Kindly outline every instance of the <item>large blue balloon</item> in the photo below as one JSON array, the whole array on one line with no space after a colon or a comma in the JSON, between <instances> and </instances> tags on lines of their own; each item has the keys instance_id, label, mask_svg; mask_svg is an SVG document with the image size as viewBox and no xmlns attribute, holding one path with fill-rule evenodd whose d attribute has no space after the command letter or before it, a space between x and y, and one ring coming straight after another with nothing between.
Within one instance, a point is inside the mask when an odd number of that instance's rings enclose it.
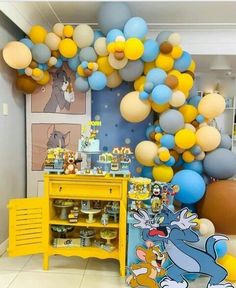
<instances>
[{"instance_id":1,"label":"large blue balloon","mask_svg":"<svg viewBox=\"0 0 236 288\"><path fill-rule=\"evenodd\" d=\"M155 68L151 69L147 74L146 79L147 82L152 82L154 86L161 84L163 84L165 82L167 75L165 71L159 68Z\"/></svg>"},{"instance_id":2,"label":"large blue balloon","mask_svg":"<svg viewBox=\"0 0 236 288\"><path fill-rule=\"evenodd\" d=\"M95 71L89 78L88 76L88 81L90 86L92 90L94 90L98 91L104 89L107 83L107 79L104 73L103 73L99 71Z\"/></svg>"},{"instance_id":3,"label":"large blue balloon","mask_svg":"<svg viewBox=\"0 0 236 288\"><path fill-rule=\"evenodd\" d=\"M160 140L161 145L169 149L173 149L175 145L175 139L173 135L169 134L166 134L162 136Z\"/></svg>"},{"instance_id":4,"label":"large blue balloon","mask_svg":"<svg viewBox=\"0 0 236 288\"><path fill-rule=\"evenodd\" d=\"M149 39L144 42L144 52L141 58L142 60L146 62L150 62L154 61L159 53L159 46L156 41L152 39Z\"/></svg>"},{"instance_id":5,"label":"large blue balloon","mask_svg":"<svg viewBox=\"0 0 236 288\"><path fill-rule=\"evenodd\" d=\"M145 36L148 30L146 21L143 18L139 17L132 17L132 18L128 20L124 27L124 34L126 38L126 39L131 38L136 38L143 39Z\"/></svg>"},{"instance_id":6,"label":"large blue balloon","mask_svg":"<svg viewBox=\"0 0 236 288\"><path fill-rule=\"evenodd\" d=\"M97 59L97 55L93 47L85 47L81 49L79 53L79 58L81 62L85 61L90 62L95 62Z\"/></svg>"},{"instance_id":7,"label":"large blue balloon","mask_svg":"<svg viewBox=\"0 0 236 288\"><path fill-rule=\"evenodd\" d=\"M80 63L79 54L78 54L72 58L71 57L68 61L68 65L71 70L76 71L78 66L79 66Z\"/></svg>"},{"instance_id":8,"label":"large blue balloon","mask_svg":"<svg viewBox=\"0 0 236 288\"><path fill-rule=\"evenodd\" d=\"M169 37L173 32L169 31L163 31L159 33L156 39L157 43L160 45L164 42L166 42L167 41Z\"/></svg>"},{"instance_id":9,"label":"large blue balloon","mask_svg":"<svg viewBox=\"0 0 236 288\"><path fill-rule=\"evenodd\" d=\"M30 39L26 38L23 38L19 41L26 45L29 49L33 49L31 48L35 45L34 44Z\"/></svg>"},{"instance_id":10,"label":"large blue balloon","mask_svg":"<svg viewBox=\"0 0 236 288\"><path fill-rule=\"evenodd\" d=\"M176 194L175 199L183 203L189 204L193 204L197 202L204 196L205 190L205 183L203 179L197 172L190 170L181 170L175 174L171 182L171 183L179 186L180 187L180 191Z\"/></svg>"},{"instance_id":11,"label":"large blue balloon","mask_svg":"<svg viewBox=\"0 0 236 288\"><path fill-rule=\"evenodd\" d=\"M75 81L75 87L78 91L82 92L86 92L90 89L89 84L86 78L82 77L77 77Z\"/></svg>"},{"instance_id":12,"label":"large blue balloon","mask_svg":"<svg viewBox=\"0 0 236 288\"><path fill-rule=\"evenodd\" d=\"M190 98L189 97L188 103L196 107L197 108L199 103L202 98L199 96L194 96Z\"/></svg>"},{"instance_id":13,"label":"large blue balloon","mask_svg":"<svg viewBox=\"0 0 236 288\"><path fill-rule=\"evenodd\" d=\"M190 163L184 163L183 168L184 166L184 169L192 170L198 173L198 174L202 174L203 170L203 165L202 161L193 161Z\"/></svg>"},{"instance_id":14,"label":"large blue balloon","mask_svg":"<svg viewBox=\"0 0 236 288\"><path fill-rule=\"evenodd\" d=\"M113 29L109 31L106 38L106 41L108 44L115 41L118 36L120 36L124 37L124 35L122 31L118 29Z\"/></svg>"},{"instance_id":15,"label":"large blue balloon","mask_svg":"<svg viewBox=\"0 0 236 288\"><path fill-rule=\"evenodd\" d=\"M183 72L190 66L192 59L192 58L190 54L188 52L184 51L181 57L175 61L174 66L175 69L181 71L179 72Z\"/></svg>"},{"instance_id":16,"label":"large blue balloon","mask_svg":"<svg viewBox=\"0 0 236 288\"><path fill-rule=\"evenodd\" d=\"M167 86L163 84L159 84L161 85L157 85L153 90L151 94L151 97L154 103L161 105L167 103L170 99L172 95L172 90Z\"/></svg>"},{"instance_id":17,"label":"large blue balloon","mask_svg":"<svg viewBox=\"0 0 236 288\"><path fill-rule=\"evenodd\" d=\"M32 55L33 59L39 63L47 63L51 55L51 52L49 48L44 44L40 43L41 44L35 44L32 48Z\"/></svg>"}]
</instances>

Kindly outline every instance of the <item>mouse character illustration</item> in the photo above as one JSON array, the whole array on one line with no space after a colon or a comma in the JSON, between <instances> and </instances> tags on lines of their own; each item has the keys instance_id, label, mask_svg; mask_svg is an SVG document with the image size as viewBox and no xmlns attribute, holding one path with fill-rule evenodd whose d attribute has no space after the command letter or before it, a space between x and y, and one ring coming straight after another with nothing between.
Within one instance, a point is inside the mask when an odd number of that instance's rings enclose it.
<instances>
[{"instance_id":1,"label":"mouse character illustration","mask_svg":"<svg viewBox=\"0 0 236 288\"><path fill-rule=\"evenodd\" d=\"M137 287L142 286L150 288L158 288L159 286L155 279L158 277L164 276L166 274L166 270L162 267L167 258L166 253L161 252L160 246L156 246L150 241L146 241L147 249L146 249L141 246L137 246L136 251L137 257L143 262L136 264L132 264L130 267L131 275L127 276L126 283L131 287Z\"/></svg>"},{"instance_id":2,"label":"mouse character illustration","mask_svg":"<svg viewBox=\"0 0 236 288\"><path fill-rule=\"evenodd\" d=\"M188 288L188 282L184 279L183 275L187 273L198 273L210 276L207 288L230 288L235 287L230 283L221 283L227 277L227 271L216 262L216 255L215 246L218 241L223 240L228 240L228 238L222 235L213 235L206 240L205 251L199 249L191 246L189 243L199 242L199 236L191 229L198 224L192 221L198 216L192 213L189 217L189 211L187 207L177 212L173 212L164 205L160 213L155 215L152 219L145 210L141 210L137 213L134 213L134 217L138 222L133 225L141 229L142 229L142 236L145 241L151 241L154 243L162 243L167 254L172 263L167 269L167 276L162 280L160 284L162 288Z\"/></svg>"}]
</instances>

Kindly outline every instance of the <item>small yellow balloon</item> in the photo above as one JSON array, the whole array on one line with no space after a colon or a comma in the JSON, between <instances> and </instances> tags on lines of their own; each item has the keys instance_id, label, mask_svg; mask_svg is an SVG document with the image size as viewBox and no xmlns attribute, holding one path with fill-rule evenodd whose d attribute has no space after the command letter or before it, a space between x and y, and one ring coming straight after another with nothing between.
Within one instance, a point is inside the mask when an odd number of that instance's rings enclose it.
<instances>
[{"instance_id":1,"label":"small yellow balloon","mask_svg":"<svg viewBox=\"0 0 236 288\"><path fill-rule=\"evenodd\" d=\"M179 46L174 46L170 54L172 58L177 59L181 57L183 52L182 48Z\"/></svg>"},{"instance_id":2,"label":"small yellow balloon","mask_svg":"<svg viewBox=\"0 0 236 288\"><path fill-rule=\"evenodd\" d=\"M130 60L136 60L140 58L143 54L144 50L144 46L140 39L134 38L129 38L125 43L125 47L124 52L126 57Z\"/></svg>"},{"instance_id":3,"label":"small yellow balloon","mask_svg":"<svg viewBox=\"0 0 236 288\"><path fill-rule=\"evenodd\" d=\"M173 177L173 169L170 167L165 165L161 165L159 166L155 166L152 171L153 176L156 181L166 182L170 182Z\"/></svg>"},{"instance_id":4,"label":"small yellow balloon","mask_svg":"<svg viewBox=\"0 0 236 288\"><path fill-rule=\"evenodd\" d=\"M72 58L77 54L77 50L78 50L76 43L71 39L67 38L62 40L61 41L59 45L59 50L61 54L61 55L67 58Z\"/></svg>"},{"instance_id":5,"label":"small yellow balloon","mask_svg":"<svg viewBox=\"0 0 236 288\"><path fill-rule=\"evenodd\" d=\"M37 44L39 43L43 43L45 40L47 33L46 29L43 27L39 25L34 25L36 26L32 26L29 33L29 36L33 43Z\"/></svg>"},{"instance_id":6,"label":"small yellow balloon","mask_svg":"<svg viewBox=\"0 0 236 288\"><path fill-rule=\"evenodd\" d=\"M115 44L116 43L112 42L108 44L107 49L109 53L115 53Z\"/></svg>"},{"instance_id":7,"label":"small yellow balloon","mask_svg":"<svg viewBox=\"0 0 236 288\"><path fill-rule=\"evenodd\" d=\"M193 154L189 151L185 151L182 155L183 160L188 163L193 162L195 158Z\"/></svg>"},{"instance_id":8,"label":"small yellow balloon","mask_svg":"<svg viewBox=\"0 0 236 288\"><path fill-rule=\"evenodd\" d=\"M155 139L158 143L163 135L160 133L156 133L155 135Z\"/></svg>"},{"instance_id":9,"label":"small yellow balloon","mask_svg":"<svg viewBox=\"0 0 236 288\"><path fill-rule=\"evenodd\" d=\"M116 41L115 44L115 51L121 52L125 50L125 42L123 41Z\"/></svg>"},{"instance_id":10,"label":"small yellow balloon","mask_svg":"<svg viewBox=\"0 0 236 288\"><path fill-rule=\"evenodd\" d=\"M106 75L108 76L114 72L114 70L112 66L110 64L108 60L108 57L106 56L102 57L100 57L97 59L98 69L98 70L102 72Z\"/></svg>"},{"instance_id":11,"label":"small yellow balloon","mask_svg":"<svg viewBox=\"0 0 236 288\"><path fill-rule=\"evenodd\" d=\"M182 149L188 149L192 147L196 142L196 136L194 132L188 129L182 129L178 131L175 136L175 142L178 147Z\"/></svg>"},{"instance_id":12,"label":"small yellow balloon","mask_svg":"<svg viewBox=\"0 0 236 288\"><path fill-rule=\"evenodd\" d=\"M156 60L155 65L156 63L156 67L160 68L167 72L171 70L173 67L174 63L174 59L170 56L169 55L160 53Z\"/></svg>"},{"instance_id":13,"label":"small yellow balloon","mask_svg":"<svg viewBox=\"0 0 236 288\"><path fill-rule=\"evenodd\" d=\"M44 71L44 74L42 79L36 82L39 83L37 84L43 85L47 84L50 80L50 75L48 71Z\"/></svg>"},{"instance_id":14,"label":"small yellow balloon","mask_svg":"<svg viewBox=\"0 0 236 288\"><path fill-rule=\"evenodd\" d=\"M198 111L193 105L187 104L179 108L179 110L182 114L184 118L185 123L191 123L196 118L198 114Z\"/></svg>"},{"instance_id":15,"label":"small yellow balloon","mask_svg":"<svg viewBox=\"0 0 236 288\"><path fill-rule=\"evenodd\" d=\"M233 256L229 254L226 254L226 255L222 257L217 259L217 261L220 265L224 267L228 273L226 280L234 282L236 281L236 268L235 270L236 264L236 257Z\"/></svg>"},{"instance_id":16,"label":"small yellow balloon","mask_svg":"<svg viewBox=\"0 0 236 288\"><path fill-rule=\"evenodd\" d=\"M72 26L71 25L68 25L64 26L63 32L64 36L69 38L73 36L73 32L74 30Z\"/></svg>"},{"instance_id":17,"label":"small yellow balloon","mask_svg":"<svg viewBox=\"0 0 236 288\"><path fill-rule=\"evenodd\" d=\"M161 161L165 162L169 160L171 156L169 152L170 151L164 151L159 153L159 157Z\"/></svg>"},{"instance_id":18,"label":"small yellow balloon","mask_svg":"<svg viewBox=\"0 0 236 288\"><path fill-rule=\"evenodd\" d=\"M77 68L77 72L80 76L85 77L84 71L82 67L79 65Z\"/></svg>"},{"instance_id":19,"label":"small yellow balloon","mask_svg":"<svg viewBox=\"0 0 236 288\"><path fill-rule=\"evenodd\" d=\"M134 89L137 91L143 91L143 88L146 81L146 77L144 76L140 76L139 78L134 81Z\"/></svg>"},{"instance_id":20,"label":"small yellow balloon","mask_svg":"<svg viewBox=\"0 0 236 288\"><path fill-rule=\"evenodd\" d=\"M144 74L147 75L147 74L151 69L155 68L155 61L151 62L144 62Z\"/></svg>"},{"instance_id":21,"label":"small yellow balloon","mask_svg":"<svg viewBox=\"0 0 236 288\"><path fill-rule=\"evenodd\" d=\"M156 112L159 113L161 113L167 110L167 108L168 110L170 106L169 103L161 104L156 104L155 102L151 102L152 109Z\"/></svg>"},{"instance_id":22,"label":"small yellow balloon","mask_svg":"<svg viewBox=\"0 0 236 288\"><path fill-rule=\"evenodd\" d=\"M179 75L178 80L179 81L178 85L176 89L183 91L190 90L193 86L194 82L192 77L190 77L192 76L186 73L181 73L183 74Z\"/></svg>"},{"instance_id":23,"label":"small yellow balloon","mask_svg":"<svg viewBox=\"0 0 236 288\"><path fill-rule=\"evenodd\" d=\"M38 68L34 68L32 72L32 76L37 77L43 76L43 71L42 70Z\"/></svg>"}]
</instances>

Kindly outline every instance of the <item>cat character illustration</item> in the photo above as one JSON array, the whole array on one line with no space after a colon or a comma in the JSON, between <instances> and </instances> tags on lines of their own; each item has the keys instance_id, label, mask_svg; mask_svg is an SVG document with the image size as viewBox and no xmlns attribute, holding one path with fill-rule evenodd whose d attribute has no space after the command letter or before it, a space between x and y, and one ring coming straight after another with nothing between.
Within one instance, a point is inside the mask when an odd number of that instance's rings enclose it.
<instances>
[{"instance_id":1,"label":"cat character illustration","mask_svg":"<svg viewBox=\"0 0 236 288\"><path fill-rule=\"evenodd\" d=\"M142 236L144 241L151 241L155 243L162 243L167 254L172 263L167 269L167 276L162 280L160 284L162 288L188 288L188 283L182 275L189 273L198 273L210 276L210 279L207 285L207 288L230 288L235 287L230 283L221 283L227 277L227 271L216 262L216 255L215 246L218 241L223 240L228 240L228 238L222 235L213 235L206 240L205 251L192 247L190 243L195 243L199 241L199 236L191 229L198 224L194 221L198 215L194 214L189 215L189 211L187 207L177 212L172 212L169 208L164 205L160 213L155 215L152 219L145 210L141 210L137 213L134 213L134 217L138 222L134 226L142 229Z\"/></svg>"},{"instance_id":2,"label":"cat character illustration","mask_svg":"<svg viewBox=\"0 0 236 288\"><path fill-rule=\"evenodd\" d=\"M47 149L60 147L61 148L65 148L69 145L70 141L70 131L66 132L68 133L63 133L55 128L55 124L54 124L50 126L47 132L48 137L47 148Z\"/></svg>"}]
</instances>

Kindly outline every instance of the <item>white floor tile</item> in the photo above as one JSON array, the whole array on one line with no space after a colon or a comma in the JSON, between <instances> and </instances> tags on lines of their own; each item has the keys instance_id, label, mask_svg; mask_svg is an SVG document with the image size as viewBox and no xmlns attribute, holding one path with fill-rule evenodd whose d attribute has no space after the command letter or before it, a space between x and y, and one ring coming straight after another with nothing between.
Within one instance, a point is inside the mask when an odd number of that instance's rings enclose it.
<instances>
[{"instance_id":1,"label":"white floor tile","mask_svg":"<svg viewBox=\"0 0 236 288\"><path fill-rule=\"evenodd\" d=\"M10 283L12 282L19 272L15 271L2 271L1 269L0 274L0 286L1 288L5 288L9 287Z\"/></svg>"},{"instance_id":2,"label":"white floor tile","mask_svg":"<svg viewBox=\"0 0 236 288\"><path fill-rule=\"evenodd\" d=\"M31 255L20 257L8 257L6 253L0 257L0 268L1 272L3 270L16 271L20 271L31 257Z\"/></svg>"},{"instance_id":3,"label":"white floor tile","mask_svg":"<svg viewBox=\"0 0 236 288\"><path fill-rule=\"evenodd\" d=\"M91 277L91 275L85 275L82 281L80 288L121 288L126 288L127 286L124 279L120 277L112 276L99 275L99 277Z\"/></svg>"},{"instance_id":4,"label":"white floor tile","mask_svg":"<svg viewBox=\"0 0 236 288\"><path fill-rule=\"evenodd\" d=\"M49 270L45 272L66 273L74 273L78 274L83 275L87 264L88 259L83 259L79 257L66 257L58 255L54 256L49 257ZM24 266L23 271L43 271L42 265L43 257L42 255L33 255L26 265Z\"/></svg>"},{"instance_id":5,"label":"white floor tile","mask_svg":"<svg viewBox=\"0 0 236 288\"><path fill-rule=\"evenodd\" d=\"M85 271L85 275L96 275L115 276L119 276L119 262L116 260L111 259L107 259L103 260L95 258L91 258L88 260L88 264Z\"/></svg>"},{"instance_id":6,"label":"white floor tile","mask_svg":"<svg viewBox=\"0 0 236 288\"><path fill-rule=\"evenodd\" d=\"M55 288L53 287L60 288L66 288L64 287L73 288L79 288L83 276L81 275L56 273L34 272L20 272L19 274L9 287L10 288Z\"/></svg>"}]
</instances>

